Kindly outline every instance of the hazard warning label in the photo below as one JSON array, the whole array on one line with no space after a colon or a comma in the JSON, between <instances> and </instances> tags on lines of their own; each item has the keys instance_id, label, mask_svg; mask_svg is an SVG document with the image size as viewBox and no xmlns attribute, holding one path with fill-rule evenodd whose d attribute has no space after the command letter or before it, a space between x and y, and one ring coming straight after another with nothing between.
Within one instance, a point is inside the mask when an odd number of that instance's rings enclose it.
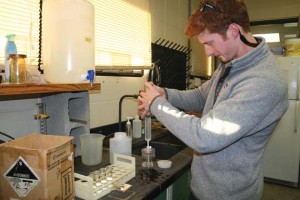
<instances>
[{"instance_id":1,"label":"hazard warning label","mask_svg":"<svg viewBox=\"0 0 300 200\"><path fill-rule=\"evenodd\" d=\"M12 187L20 197L24 197L40 182L40 178L39 177L32 169L22 157L20 156L16 161L7 171L4 175L3 175Z\"/></svg>"}]
</instances>

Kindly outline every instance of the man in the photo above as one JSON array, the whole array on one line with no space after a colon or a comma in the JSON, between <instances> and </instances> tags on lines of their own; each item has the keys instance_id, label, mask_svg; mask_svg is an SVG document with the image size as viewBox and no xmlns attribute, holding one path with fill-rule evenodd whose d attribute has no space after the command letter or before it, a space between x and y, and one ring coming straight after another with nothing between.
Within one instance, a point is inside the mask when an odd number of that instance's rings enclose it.
<instances>
[{"instance_id":1,"label":"man","mask_svg":"<svg viewBox=\"0 0 300 200\"><path fill-rule=\"evenodd\" d=\"M200 6L190 18L186 32L189 37L196 36L205 49L207 56L215 56L220 58L222 62L209 80L197 89L182 91L157 87L150 82L145 82L146 92L141 92L138 101L138 108L142 118L152 113L171 132L195 151L191 169L192 176L191 183L191 199L212 200L257 200L262 198L263 188L263 182L262 159L265 147L277 123L288 108L287 85L283 75L276 62L275 58L269 50L264 39L253 37L250 31L249 18L245 4L239 0L204 0ZM189 111L201 111L201 118L186 113ZM181 112L178 108L184 109L186 112Z\"/></svg>"}]
</instances>

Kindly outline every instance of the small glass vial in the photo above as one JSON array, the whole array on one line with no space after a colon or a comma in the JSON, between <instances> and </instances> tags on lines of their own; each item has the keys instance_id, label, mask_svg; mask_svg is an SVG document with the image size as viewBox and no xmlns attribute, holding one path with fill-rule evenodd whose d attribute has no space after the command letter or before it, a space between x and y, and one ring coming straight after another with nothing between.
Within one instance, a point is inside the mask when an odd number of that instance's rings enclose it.
<instances>
[{"instance_id":1,"label":"small glass vial","mask_svg":"<svg viewBox=\"0 0 300 200\"><path fill-rule=\"evenodd\" d=\"M22 54L9 54L10 60L10 83L25 83L26 81L26 55Z\"/></svg>"}]
</instances>

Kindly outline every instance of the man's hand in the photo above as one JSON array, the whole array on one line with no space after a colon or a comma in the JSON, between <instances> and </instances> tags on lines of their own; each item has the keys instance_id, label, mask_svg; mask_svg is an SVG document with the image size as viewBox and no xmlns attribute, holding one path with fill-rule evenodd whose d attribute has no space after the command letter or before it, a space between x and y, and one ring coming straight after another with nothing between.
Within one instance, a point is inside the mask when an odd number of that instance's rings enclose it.
<instances>
[{"instance_id":1,"label":"man's hand","mask_svg":"<svg viewBox=\"0 0 300 200\"><path fill-rule=\"evenodd\" d=\"M150 116L151 114L150 109L150 105L154 98L158 96L162 96L165 97L166 95L164 89L159 87L155 85L151 82L145 82L146 92L144 91L140 91L138 99L138 107L139 113L142 119L146 116Z\"/></svg>"}]
</instances>

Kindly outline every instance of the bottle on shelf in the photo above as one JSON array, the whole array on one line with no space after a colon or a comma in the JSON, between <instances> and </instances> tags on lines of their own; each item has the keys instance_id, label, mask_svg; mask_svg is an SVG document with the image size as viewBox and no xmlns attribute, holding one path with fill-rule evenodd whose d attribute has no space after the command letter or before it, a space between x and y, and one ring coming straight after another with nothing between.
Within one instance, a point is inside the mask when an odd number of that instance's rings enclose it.
<instances>
[{"instance_id":1,"label":"bottle on shelf","mask_svg":"<svg viewBox=\"0 0 300 200\"><path fill-rule=\"evenodd\" d=\"M10 59L9 55L12 54L17 54L17 50L16 45L14 41L14 39L16 35L14 34L9 34L5 36L7 39L7 41L5 49L5 81L6 83L10 83Z\"/></svg>"}]
</instances>

